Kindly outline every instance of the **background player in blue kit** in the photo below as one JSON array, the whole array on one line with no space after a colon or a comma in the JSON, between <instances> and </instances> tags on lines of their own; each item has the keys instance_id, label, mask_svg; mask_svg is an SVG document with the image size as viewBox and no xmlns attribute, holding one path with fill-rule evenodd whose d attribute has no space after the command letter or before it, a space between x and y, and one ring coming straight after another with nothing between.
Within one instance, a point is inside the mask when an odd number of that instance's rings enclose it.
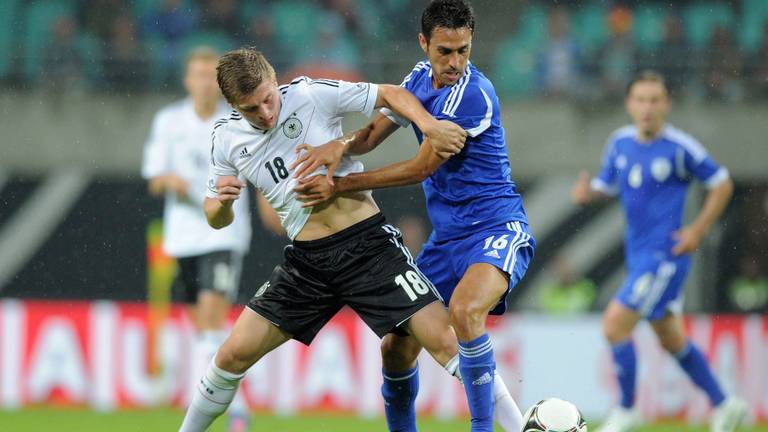
<instances>
[{"instance_id":1,"label":"background player in blue kit","mask_svg":"<svg viewBox=\"0 0 768 432\"><path fill-rule=\"evenodd\" d=\"M746 404L735 398L726 399L703 354L686 336L681 315L683 295L682 288L691 264L691 255L698 247L702 238L723 211L732 195L733 185L727 170L716 163L696 139L664 122L670 106L667 89L661 76L651 71L639 75L628 87L626 108L635 124L618 129L609 139L599 174L590 181L588 173L582 172L572 191L574 202L581 204L618 195L626 215L625 258L628 274L621 288L604 313L603 327L613 353L621 395L620 407L612 411L601 432L622 432L635 430L641 421L637 412L632 409L635 396L636 356L631 337L635 325L643 318L649 321L664 349L674 356L693 382L706 393L715 409L711 424L713 432L733 431L745 414ZM708 190L704 205L692 223L682 227L683 212L687 190L692 178L702 181Z\"/></svg>"},{"instance_id":2,"label":"background player in blue kit","mask_svg":"<svg viewBox=\"0 0 768 432\"><path fill-rule=\"evenodd\" d=\"M459 339L458 355L454 358L464 382L472 417L472 431L492 431L495 397L497 420L508 431L521 431L521 414L496 372L493 347L485 328L487 314L502 314L506 308L506 295L522 278L534 253L535 243L528 229L527 218L511 172L497 98L492 83L469 61L474 27L474 14L468 3L460 0L432 1L422 14L419 42L429 61L418 62L401 85L414 94L435 118L453 121L466 130L469 135L463 148L433 148L418 128L413 126L421 148L413 159L382 168L333 179L333 169L343 153L360 154L373 149L400 126L407 126L408 122L387 110L364 129L317 148L302 147L306 152L294 165L304 164L297 172L298 176L313 172L319 165L327 165L330 174L306 180L297 189L309 207L340 193L397 186L422 182L433 232L416 261L419 267L438 289L449 309L451 323ZM390 431L415 431L414 403L418 389L417 356L421 348L412 337L390 334L382 341L385 411Z\"/></svg>"}]
</instances>

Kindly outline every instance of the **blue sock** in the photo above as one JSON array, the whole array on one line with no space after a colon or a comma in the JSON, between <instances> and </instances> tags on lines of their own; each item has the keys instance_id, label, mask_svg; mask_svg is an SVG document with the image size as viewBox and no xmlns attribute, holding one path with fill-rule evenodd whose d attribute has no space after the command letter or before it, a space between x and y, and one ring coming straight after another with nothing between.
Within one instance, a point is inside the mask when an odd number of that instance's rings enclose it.
<instances>
[{"instance_id":1,"label":"blue sock","mask_svg":"<svg viewBox=\"0 0 768 432\"><path fill-rule=\"evenodd\" d=\"M637 362L635 348L632 339L611 346L618 381L621 393L621 406L625 408L630 408L634 405L636 380L636 368Z\"/></svg>"},{"instance_id":2,"label":"blue sock","mask_svg":"<svg viewBox=\"0 0 768 432\"><path fill-rule=\"evenodd\" d=\"M493 393L493 379L495 371L495 364L492 344L487 332L479 337L469 342L459 342L459 368L461 372L471 415L471 432L493 432L493 414L494 410Z\"/></svg>"},{"instance_id":3,"label":"blue sock","mask_svg":"<svg viewBox=\"0 0 768 432\"><path fill-rule=\"evenodd\" d=\"M400 372L392 372L382 371L384 377L381 389L382 395L385 402L385 415L390 432L417 432L416 423L415 402L419 387L418 364L415 368Z\"/></svg>"},{"instance_id":4,"label":"blue sock","mask_svg":"<svg viewBox=\"0 0 768 432\"><path fill-rule=\"evenodd\" d=\"M710 368L702 352L692 343L689 340L686 347L674 355L682 368L695 384L707 394L713 406L717 406L722 403L725 397Z\"/></svg>"}]
</instances>

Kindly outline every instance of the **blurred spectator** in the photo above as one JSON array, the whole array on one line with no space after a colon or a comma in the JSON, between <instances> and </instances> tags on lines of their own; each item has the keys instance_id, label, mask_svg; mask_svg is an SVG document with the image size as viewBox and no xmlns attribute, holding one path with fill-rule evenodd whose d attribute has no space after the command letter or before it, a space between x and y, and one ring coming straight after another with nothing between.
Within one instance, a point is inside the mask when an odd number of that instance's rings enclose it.
<instances>
[{"instance_id":1,"label":"blurred spectator","mask_svg":"<svg viewBox=\"0 0 768 432\"><path fill-rule=\"evenodd\" d=\"M712 99L731 102L743 99L743 90L741 80L743 64L743 57L739 49L736 45L732 33L728 29L722 26L717 26L714 32L709 46L707 50L707 61L704 80L706 96Z\"/></svg>"},{"instance_id":2,"label":"blurred spectator","mask_svg":"<svg viewBox=\"0 0 768 432\"><path fill-rule=\"evenodd\" d=\"M574 95L577 90L580 80L581 54L578 44L570 33L570 17L567 9L563 7L555 7L549 12L548 23L549 36L539 57L538 64L538 72L539 86L546 96Z\"/></svg>"},{"instance_id":3,"label":"blurred spectator","mask_svg":"<svg viewBox=\"0 0 768 432\"><path fill-rule=\"evenodd\" d=\"M731 303L741 312L763 312L768 311L768 280L761 270L760 263L756 256L750 255L745 255L740 262L740 274L733 280L728 288L728 297Z\"/></svg>"},{"instance_id":4,"label":"blurred spectator","mask_svg":"<svg viewBox=\"0 0 768 432\"><path fill-rule=\"evenodd\" d=\"M196 20L193 11L187 7L183 7L183 0L164 0L159 11L146 15L143 22L145 36L160 43L157 47L160 55L155 55L155 60L158 64L159 73L158 80L162 83L168 85L175 85L178 80L177 74L178 70L177 66L182 60L183 55L181 42L184 37L192 32Z\"/></svg>"},{"instance_id":5,"label":"blurred spectator","mask_svg":"<svg viewBox=\"0 0 768 432\"><path fill-rule=\"evenodd\" d=\"M692 47L685 37L682 19L677 15L670 15L665 18L664 27L664 36L660 45L652 53L652 57L642 66L657 70L664 76L670 94L677 95L682 92L689 83L691 62L695 58Z\"/></svg>"},{"instance_id":6,"label":"blurred spectator","mask_svg":"<svg viewBox=\"0 0 768 432\"><path fill-rule=\"evenodd\" d=\"M596 288L594 282L586 278L576 279L566 256L560 255L554 259L555 265L556 280L551 285L543 287L539 292L540 296L539 301L543 310L549 313L556 314L569 314L589 311L596 298Z\"/></svg>"},{"instance_id":7,"label":"blurred spectator","mask_svg":"<svg viewBox=\"0 0 768 432\"><path fill-rule=\"evenodd\" d=\"M635 47L631 37L632 19L631 11L625 7L617 7L608 16L608 22L610 33L609 39L599 55L600 79L601 90L608 99L619 100L624 97L626 86L635 72Z\"/></svg>"},{"instance_id":8,"label":"blurred spectator","mask_svg":"<svg viewBox=\"0 0 768 432\"><path fill-rule=\"evenodd\" d=\"M195 17L191 9L183 7L183 0L163 0L160 10L145 17L144 27L145 32L149 35L159 37L168 42L176 42L192 31L195 21Z\"/></svg>"},{"instance_id":9,"label":"blurred spectator","mask_svg":"<svg viewBox=\"0 0 768 432\"><path fill-rule=\"evenodd\" d=\"M768 21L764 26L761 42L759 48L750 58L748 63L749 67L749 79L750 89L749 93L753 98L760 99L764 99L768 98Z\"/></svg>"},{"instance_id":10,"label":"blurred spectator","mask_svg":"<svg viewBox=\"0 0 768 432\"><path fill-rule=\"evenodd\" d=\"M352 69L358 69L360 62L360 55L354 42L346 33L343 19L336 13L328 10L320 20L324 24L319 27L311 46L304 54L301 58L306 61L312 63L328 63Z\"/></svg>"},{"instance_id":11,"label":"blurred spectator","mask_svg":"<svg viewBox=\"0 0 768 432\"><path fill-rule=\"evenodd\" d=\"M353 0L322 0L322 7L340 17L343 21L344 25L346 31L355 35L356 36L363 36L362 26L360 23L360 19L356 9L356 2Z\"/></svg>"},{"instance_id":12,"label":"blurred spectator","mask_svg":"<svg viewBox=\"0 0 768 432\"><path fill-rule=\"evenodd\" d=\"M147 54L140 43L137 33L135 19L130 15L121 15L115 19L109 41L107 45L107 50L103 65L104 77L110 88L117 90L138 90L146 88L149 77L149 67Z\"/></svg>"},{"instance_id":13,"label":"blurred spectator","mask_svg":"<svg viewBox=\"0 0 768 432\"><path fill-rule=\"evenodd\" d=\"M53 22L51 32L51 39L43 55L43 82L50 90L59 91L83 88L84 83L84 60L77 46L77 37L78 27L73 17L63 16L58 18Z\"/></svg>"},{"instance_id":14,"label":"blurred spectator","mask_svg":"<svg viewBox=\"0 0 768 432\"><path fill-rule=\"evenodd\" d=\"M201 6L201 27L208 31L219 31L226 32L236 37L242 35L242 30L238 14L238 2L235 0L205 0Z\"/></svg>"},{"instance_id":15,"label":"blurred spectator","mask_svg":"<svg viewBox=\"0 0 768 432\"><path fill-rule=\"evenodd\" d=\"M102 39L108 39L112 33L112 28L116 19L120 16L131 12L130 8L125 7L125 2L118 0L79 0L78 20L82 25L85 30L90 32Z\"/></svg>"},{"instance_id":16,"label":"blurred spectator","mask_svg":"<svg viewBox=\"0 0 768 432\"><path fill-rule=\"evenodd\" d=\"M428 233L423 219L419 216L406 214L397 220L396 226L399 228L403 236L403 242L412 255L415 256L420 252L427 238Z\"/></svg>"},{"instance_id":17,"label":"blurred spectator","mask_svg":"<svg viewBox=\"0 0 768 432\"><path fill-rule=\"evenodd\" d=\"M240 40L240 45L245 46L253 46L260 51L272 62L273 66L279 75L284 70L287 60L282 52L276 49L277 45L274 26L271 16L267 14L261 13L255 16L247 27Z\"/></svg>"}]
</instances>

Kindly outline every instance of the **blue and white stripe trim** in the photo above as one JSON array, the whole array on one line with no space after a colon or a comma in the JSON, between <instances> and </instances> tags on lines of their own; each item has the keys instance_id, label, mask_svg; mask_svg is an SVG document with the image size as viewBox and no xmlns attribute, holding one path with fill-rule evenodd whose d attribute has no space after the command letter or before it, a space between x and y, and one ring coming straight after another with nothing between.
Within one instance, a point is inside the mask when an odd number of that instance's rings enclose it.
<instances>
[{"instance_id":1,"label":"blue and white stripe trim","mask_svg":"<svg viewBox=\"0 0 768 432\"><path fill-rule=\"evenodd\" d=\"M470 348L466 348L459 344L459 352L462 357L469 358L475 358L480 357L488 353L493 351L493 345L489 337L488 340L478 346Z\"/></svg>"},{"instance_id":2,"label":"blue and white stripe trim","mask_svg":"<svg viewBox=\"0 0 768 432\"><path fill-rule=\"evenodd\" d=\"M530 242L531 236L525 232L520 222L518 221L514 221L506 224L507 228L511 231L516 232L508 247L508 251L502 268L504 272L511 274L514 270L517 258L517 254L520 248L530 246Z\"/></svg>"},{"instance_id":3,"label":"blue and white stripe trim","mask_svg":"<svg viewBox=\"0 0 768 432\"><path fill-rule=\"evenodd\" d=\"M454 117L457 109L462 99L465 90L470 80L472 73L470 67L467 66L463 77L453 86L447 99L443 107L442 113L451 117Z\"/></svg>"}]
</instances>

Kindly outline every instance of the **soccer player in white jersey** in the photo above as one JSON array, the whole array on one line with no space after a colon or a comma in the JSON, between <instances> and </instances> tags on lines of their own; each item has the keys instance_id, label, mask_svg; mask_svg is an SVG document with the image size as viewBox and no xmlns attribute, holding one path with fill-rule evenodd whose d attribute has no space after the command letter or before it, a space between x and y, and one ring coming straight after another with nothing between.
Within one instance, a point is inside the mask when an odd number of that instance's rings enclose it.
<instances>
[{"instance_id":1,"label":"soccer player in white jersey","mask_svg":"<svg viewBox=\"0 0 768 432\"><path fill-rule=\"evenodd\" d=\"M145 146L142 173L149 183L149 189L152 194L165 196L163 249L167 254L176 258L180 266L173 292L173 301L189 304L197 331L190 374L190 384L194 385L227 335L226 325L231 303L236 300L243 256L248 251L251 236L250 215L246 196L232 208L238 216L235 223L223 230L216 230L208 226L203 210L210 154L210 137L216 119L229 116L230 110L222 98L216 82L217 52L207 48L200 48L191 52L186 63L183 84L189 96L160 110L155 117L149 138ZM245 430L247 426L247 407L239 397L230 411L230 431Z\"/></svg>"},{"instance_id":2,"label":"soccer player in white jersey","mask_svg":"<svg viewBox=\"0 0 768 432\"><path fill-rule=\"evenodd\" d=\"M262 54L249 47L226 53L219 61L217 80L224 96L235 109L232 115L216 124L212 138L211 163L205 213L211 226L222 229L238 220L233 208L245 185L239 176L254 184L276 210L292 242L285 250L284 262L276 267L268 281L258 288L199 383L181 427L182 431L203 431L227 408L246 370L263 356L291 338L307 344L344 304L351 307L380 338L392 332L413 335L441 365L447 365L456 353L456 337L448 322L448 317L432 284L421 274L397 229L386 223L369 191L346 194L318 207L304 208L293 190L298 183L288 168L297 158L296 148L303 143L320 144L342 135L341 118L347 112L359 112L370 115L376 107L386 107L417 124L431 140L447 147L461 147L466 137L464 130L452 122L434 120L410 93L398 86L302 78L278 88L274 70ZM340 163L335 175L342 176L363 170L362 164L347 158Z\"/></svg>"},{"instance_id":3,"label":"soccer player in white jersey","mask_svg":"<svg viewBox=\"0 0 768 432\"><path fill-rule=\"evenodd\" d=\"M582 172L572 191L573 200L579 204L586 204L596 200L618 196L626 214L625 258L628 274L622 286L605 311L603 322L604 334L611 346L621 395L620 406L612 411L600 432L628 432L636 429L642 421L634 409L636 370L636 356L632 338L633 329L640 320L647 320L657 335L661 346L674 357L693 383L706 393L715 408L711 423L712 432L729 432L734 430L746 412L746 403L734 397L726 398L703 354L687 337L681 316L683 295L682 288L691 263L691 254L696 251L703 237L725 208L732 194L733 186L727 170L716 163L697 140L666 122L671 102L662 76L650 71L641 74L628 86L626 108L634 124L619 129L609 138L599 174L590 180L588 172ZM692 178L703 182L708 192L703 206L691 224L682 226L685 197Z\"/></svg>"}]
</instances>

